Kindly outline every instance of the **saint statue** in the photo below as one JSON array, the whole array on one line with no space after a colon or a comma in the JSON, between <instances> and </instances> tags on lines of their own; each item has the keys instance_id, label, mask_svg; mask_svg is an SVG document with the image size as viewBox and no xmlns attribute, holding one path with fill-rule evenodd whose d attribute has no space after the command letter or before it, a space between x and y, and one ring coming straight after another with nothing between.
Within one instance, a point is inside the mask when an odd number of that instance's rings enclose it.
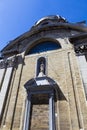
<instances>
[{"instance_id":1,"label":"saint statue","mask_svg":"<svg viewBox=\"0 0 87 130\"><path fill-rule=\"evenodd\" d=\"M45 66L43 62L43 60L40 65L40 69L39 72L38 77L41 77L45 75L44 72Z\"/></svg>"}]
</instances>

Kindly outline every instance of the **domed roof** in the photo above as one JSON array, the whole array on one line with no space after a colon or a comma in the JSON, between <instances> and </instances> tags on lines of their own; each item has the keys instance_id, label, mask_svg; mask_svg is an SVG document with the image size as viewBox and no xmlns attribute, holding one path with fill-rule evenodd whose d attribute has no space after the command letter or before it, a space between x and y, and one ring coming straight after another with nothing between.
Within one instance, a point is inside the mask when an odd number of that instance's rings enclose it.
<instances>
[{"instance_id":1,"label":"domed roof","mask_svg":"<svg viewBox=\"0 0 87 130\"><path fill-rule=\"evenodd\" d=\"M37 25L44 21L48 20L60 22L67 22L67 20L65 18L58 15L51 15L44 17L40 19L40 20L35 23L35 25Z\"/></svg>"}]
</instances>

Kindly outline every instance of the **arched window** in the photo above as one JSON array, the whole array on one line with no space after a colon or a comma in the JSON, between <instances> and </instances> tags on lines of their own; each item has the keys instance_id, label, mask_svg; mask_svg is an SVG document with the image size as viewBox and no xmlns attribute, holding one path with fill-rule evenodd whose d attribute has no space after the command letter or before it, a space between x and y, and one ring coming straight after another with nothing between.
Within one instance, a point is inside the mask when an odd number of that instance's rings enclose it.
<instances>
[{"instance_id":1,"label":"arched window","mask_svg":"<svg viewBox=\"0 0 87 130\"><path fill-rule=\"evenodd\" d=\"M32 54L39 53L47 51L56 50L61 48L60 44L55 43L57 42L49 41L44 41L46 42L42 42L37 44L31 48L27 54L28 56L28 54Z\"/></svg>"},{"instance_id":2,"label":"arched window","mask_svg":"<svg viewBox=\"0 0 87 130\"><path fill-rule=\"evenodd\" d=\"M40 57L37 61L37 67L36 72L36 76L41 77L45 75L46 75L46 61L45 57Z\"/></svg>"}]
</instances>

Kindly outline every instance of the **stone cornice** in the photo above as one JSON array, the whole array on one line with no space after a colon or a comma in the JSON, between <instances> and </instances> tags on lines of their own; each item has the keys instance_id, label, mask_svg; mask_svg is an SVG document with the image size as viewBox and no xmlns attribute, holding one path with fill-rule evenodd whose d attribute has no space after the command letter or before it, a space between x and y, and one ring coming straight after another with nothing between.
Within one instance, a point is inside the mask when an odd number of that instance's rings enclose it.
<instances>
[{"instance_id":1,"label":"stone cornice","mask_svg":"<svg viewBox=\"0 0 87 130\"><path fill-rule=\"evenodd\" d=\"M71 29L84 32L87 32L87 27L86 27L82 25L77 24L65 23L58 23L54 24L51 24L40 27L32 27L31 30L25 33L12 41L1 51L2 53L7 50L14 45L18 44L19 42L23 41L23 40L33 36L34 35L36 35L38 33L49 30L53 30L57 29L55 30L62 29Z\"/></svg>"},{"instance_id":2,"label":"stone cornice","mask_svg":"<svg viewBox=\"0 0 87 130\"><path fill-rule=\"evenodd\" d=\"M87 38L87 32L85 32L80 34L74 35L69 37L69 40L72 42L70 43L74 43L80 40L85 39Z\"/></svg>"},{"instance_id":3,"label":"stone cornice","mask_svg":"<svg viewBox=\"0 0 87 130\"><path fill-rule=\"evenodd\" d=\"M75 51L77 55L87 54L87 33L83 33L83 34L73 36L69 38L69 39L71 43L72 44L73 44Z\"/></svg>"}]
</instances>

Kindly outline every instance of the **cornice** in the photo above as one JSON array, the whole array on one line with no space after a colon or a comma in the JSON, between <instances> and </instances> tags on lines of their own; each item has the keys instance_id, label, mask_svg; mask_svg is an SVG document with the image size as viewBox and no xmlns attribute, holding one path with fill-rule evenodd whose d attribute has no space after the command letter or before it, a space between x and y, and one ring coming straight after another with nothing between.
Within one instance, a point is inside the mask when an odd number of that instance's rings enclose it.
<instances>
[{"instance_id":1,"label":"cornice","mask_svg":"<svg viewBox=\"0 0 87 130\"><path fill-rule=\"evenodd\" d=\"M74 35L70 37L69 38L70 41L73 42L83 39L87 38L87 32L83 32L85 33L79 33L81 34Z\"/></svg>"},{"instance_id":2,"label":"cornice","mask_svg":"<svg viewBox=\"0 0 87 130\"><path fill-rule=\"evenodd\" d=\"M60 29L71 29L83 32L87 32L87 27L86 27L82 25L77 24L65 23L55 23L57 24L44 25L46 26L38 27L32 27L31 30L18 37L12 41L4 48L3 47L3 51L2 49L1 52L5 51L7 49L11 46L14 45L19 42L29 37L31 37L31 36L43 31L57 29L55 30Z\"/></svg>"},{"instance_id":3,"label":"cornice","mask_svg":"<svg viewBox=\"0 0 87 130\"><path fill-rule=\"evenodd\" d=\"M72 44L73 44L76 54L76 55L80 55L87 54L87 33L83 33L83 34L76 35L69 38L69 40L71 43Z\"/></svg>"}]
</instances>

